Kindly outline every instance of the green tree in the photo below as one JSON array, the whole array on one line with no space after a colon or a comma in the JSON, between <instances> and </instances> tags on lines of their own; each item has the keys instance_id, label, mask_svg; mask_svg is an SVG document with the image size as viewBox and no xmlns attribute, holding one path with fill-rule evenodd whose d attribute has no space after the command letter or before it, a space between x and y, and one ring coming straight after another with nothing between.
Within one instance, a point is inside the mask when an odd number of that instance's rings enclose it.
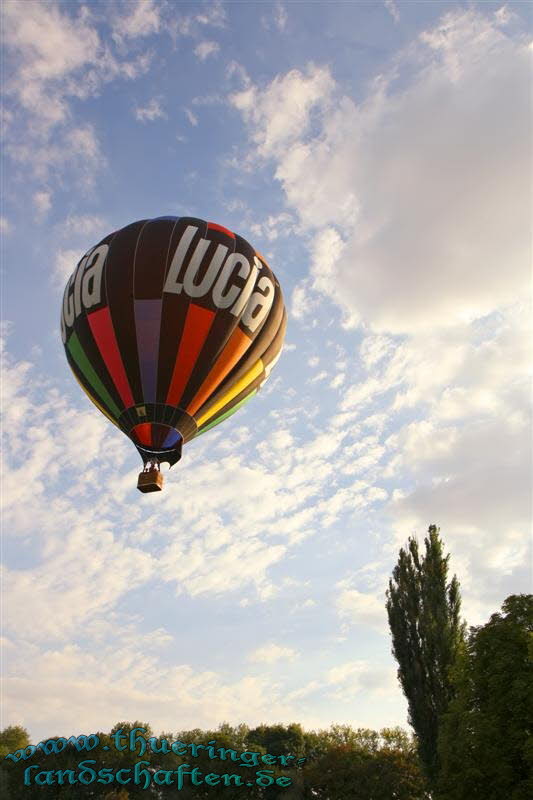
<instances>
[{"instance_id":1,"label":"green tree","mask_svg":"<svg viewBox=\"0 0 533 800\"><path fill-rule=\"evenodd\" d=\"M449 555L445 556L437 527L431 524L425 541L425 553L421 556L417 540L410 538L406 549L401 549L389 585L386 605L392 638L392 651L398 663L398 678L408 702L409 720L415 732L420 760L431 786L435 785L439 767L437 747L439 721L446 710L453 695L451 671L464 644L465 626L460 620L460 597L459 584L455 576L448 582L448 567Z\"/></svg>"},{"instance_id":2,"label":"green tree","mask_svg":"<svg viewBox=\"0 0 533 800\"><path fill-rule=\"evenodd\" d=\"M502 608L502 613L494 614L486 625L471 629L467 650L455 673L456 696L443 720L439 741L439 749L442 765L439 796L445 800L523 800L533 797L533 594L508 597Z\"/></svg>"},{"instance_id":3,"label":"green tree","mask_svg":"<svg viewBox=\"0 0 533 800\"><path fill-rule=\"evenodd\" d=\"M23 726L9 726L0 731L0 759L4 759L6 755L12 754L18 750L26 748L30 743L28 731ZM9 777L8 764L5 762L0 765L0 796L6 800L11 800L12 796Z\"/></svg>"},{"instance_id":4,"label":"green tree","mask_svg":"<svg viewBox=\"0 0 533 800\"><path fill-rule=\"evenodd\" d=\"M380 732L364 729L353 730L348 726L332 726L330 730L305 734L313 755L311 761L303 770L304 790L302 797L311 800L424 800L428 797L424 778L420 770L416 748L411 738L399 729L385 729Z\"/></svg>"},{"instance_id":5,"label":"green tree","mask_svg":"<svg viewBox=\"0 0 533 800\"><path fill-rule=\"evenodd\" d=\"M170 741L203 744L213 741L216 745L213 754L200 747L195 756L190 749L184 754L165 752L160 742L143 754L142 759L150 762L150 769L174 770L183 763L198 767L204 777L210 773L238 775L241 779L237 785L232 778L232 785L194 785L188 776L182 789L173 784L160 787L153 784L148 790L131 783L125 786L95 782L85 785L66 783L24 786L23 772L30 764L39 764L43 771L76 770L79 762L88 756L96 761L94 768L131 769L141 757L139 752L130 750L129 745L123 750L115 749L113 733L122 728L122 740L136 727L146 728L145 739L152 734L149 724L121 722L114 726L109 734L98 732L100 745L88 754L81 754L74 745L68 745L57 754L46 755L39 751L15 762L8 760L4 771L1 797L7 800L24 800L38 796L42 800L125 800L175 797L179 800L240 800L244 795L251 800L384 800L426 800L425 786L412 738L400 729L385 729L380 732L364 729L354 730L346 725L336 725L325 731L305 731L298 723L256 726L253 730L244 724L234 726L224 723L214 731L197 729L162 735ZM304 765L263 762L256 754L264 755L266 750L270 756L293 755L306 759ZM255 778L258 769L270 770L269 785L257 785ZM291 779L291 785L278 785L276 781L283 776ZM23 739L9 739L11 743L23 745ZM233 759L231 751L237 756L242 753L244 757Z\"/></svg>"},{"instance_id":6,"label":"green tree","mask_svg":"<svg viewBox=\"0 0 533 800\"><path fill-rule=\"evenodd\" d=\"M61 786L53 778L53 784L36 785L33 779L31 786L24 785L24 770L32 765L39 765L41 771L73 770L76 774L80 762L90 759L97 761L93 768L97 771L103 767L115 769L132 768L141 757L127 746L122 751L116 749L109 733L98 732L100 743L99 747L90 752L79 751L73 744L68 744L57 754L52 753L46 754L40 749L26 758L14 762L10 760L2 762L3 774L0 779L7 782L9 792L0 794L5 800L24 800L38 796L42 800L77 800L81 798L103 798L107 800L123 800L137 798L148 800L152 797L159 797L158 787L152 786L146 790L131 783L126 787L105 784L96 781L87 785L75 784L71 785L67 777ZM134 727L143 727L147 730L143 735L147 738L153 734L148 724L139 722L121 722L113 726L112 733L121 728L126 737ZM148 748L142 760L154 762L153 755ZM45 741L59 738L54 736L44 736Z\"/></svg>"},{"instance_id":7,"label":"green tree","mask_svg":"<svg viewBox=\"0 0 533 800\"><path fill-rule=\"evenodd\" d=\"M299 754L303 751L304 741L303 731L301 725L296 723L292 723L288 725L279 724L267 725L263 724L249 731L249 739L261 747L267 752L271 754L278 755Z\"/></svg>"},{"instance_id":8,"label":"green tree","mask_svg":"<svg viewBox=\"0 0 533 800\"><path fill-rule=\"evenodd\" d=\"M0 758L4 758L8 754L13 753L18 750L25 748L30 744L29 735L26 729L21 726L9 726L0 731Z\"/></svg>"},{"instance_id":9,"label":"green tree","mask_svg":"<svg viewBox=\"0 0 533 800\"><path fill-rule=\"evenodd\" d=\"M204 800L220 798L227 800L237 800L243 796L243 790L245 786L246 796L253 800L258 800L265 795L262 788L255 786L247 787L246 783L251 780L250 776L256 769L239 766L239 761L234 760L230 752L234 751L235 755L248 750L258 750L257 746L250 746L248 725L231 726L227 723L222 723L217 730L208 730L196 729L179 731L171 738L186 744L192 743L205 745L209 742L214 742L215 757L211 758L207 750L199 750L196 756L189 752L185 755L176 757L178 763L189 764L192 768L197 767L201 771L203 778L210 773L236 775L241 777L243 785L232 784L227 786L222 782L211 787L205 784L195 787L188 777L183 789L179 791L174 787L165 793L170 797L174 795L182 800ZM222 757L219 753L222 748L228 752Z\"/></svg>"}]
</instances>

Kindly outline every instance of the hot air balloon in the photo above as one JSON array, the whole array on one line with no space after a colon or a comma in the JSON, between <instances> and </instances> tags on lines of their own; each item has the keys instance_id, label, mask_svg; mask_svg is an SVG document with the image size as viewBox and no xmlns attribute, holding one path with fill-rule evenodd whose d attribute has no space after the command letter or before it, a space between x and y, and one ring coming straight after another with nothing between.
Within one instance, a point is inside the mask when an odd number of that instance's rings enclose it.
<instances>
[{"instance_id":1,"label":"hot air balloon","mask_svg":"<svg viewBox=\"0 0 533 800\"><path fill-rule=\"evenodd\" d=\"M142 458L144 467L137 485L143 493L162 489L161 463L175 464L181 457L182 445L209 430L233 414L258 392L281 353L286 325L286 312L279 283L262 256L246 240L223 226L202 219L165 216L133 223L108 235L82 257L65 286L61 314L61 333L68 363L79 384L99 410L132 440Z\"/></svg>"}]
</instances>

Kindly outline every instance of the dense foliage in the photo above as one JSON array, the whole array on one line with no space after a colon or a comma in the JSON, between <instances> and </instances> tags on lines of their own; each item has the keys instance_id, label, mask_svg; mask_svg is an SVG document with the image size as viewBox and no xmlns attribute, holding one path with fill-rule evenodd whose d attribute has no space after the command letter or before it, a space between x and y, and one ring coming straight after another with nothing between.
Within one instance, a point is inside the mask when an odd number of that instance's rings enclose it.
<instances>
[{"instance_id":1,"label":"dense foliage","mask_svg":"<svg viewBox=\"0 0 533 800\"><path fill-rule=\"evenodd\" d=\"M100 733L100 745L91 753L79 753L72 745L57 755L35 754L16 763L4 760L2 770L4 791L1 797L11 800L39 797L43 800L69 800L80 797L125 800L136 798L174 797L189 800L204 798L275 800L422 800L427 797L413 740L402 729L385 729L380 732L364 729L355 730L347 726L332 726L329 730L305 731L299 724L281 725L263 725L256 727L222 725L214 731L196 729L160 734L159 741L164 737L170 742L206 744L216 740L216 747L251 753L269 754L273 758L293 754L293 763L282 765L278 763L244 767L235 762L215 760L205 751L198 751L194 757L160 752L157 744L141 756L139 752L116 752L111 735L121 729L126 732L138 727L150 728L146 723L117 723L108 734ZM189 776L179 791L176 785L154 786L145 789L134 785L121 786L93 783L89 786L73 785L23 786L24 771L31 764L39 764L42 771L76 769L79 762L89 758L97 761L95 768L132 768L139 760L149 761L151 769L176 770L182 763L197 766L203 775L226 772L243 776L242 786L204 785L192 786ZM262 786L249 784L260 768L271 770L272 778L290 778L290 784ZM23 747L27 742L24 729L17 729L20 735L15 737L12 729L6 729L0 736L0 742L9 753L12 746Z\"/></svg>"},{"instance_id":2,"label":"dense foliage","mask_svg":"<svg viewBox=\"0 0 533 800\"><path fill-rule=\"evenodd\" d=\"M459 585L455 576L448 582L448 556L444 556L442 543L436 525L430 525L425 542L425 553L421 556L416 539L410 538L406 549L402 548L389 585L386 604L392 639L393 654L398 662L398 678L408 702L409 721L415 731L421 763L430 782L434 787L439 769L437 743L439 722L449 703L453 693L451 670L464 643L464 626L460 620L460 598Z\"/></svg>"},{"instance_id":3,"label":"dense foliage","mask_svg":"<svg viewBox=\"0 0 533 800\"><path fill-rule=\"evenodd\" d=\"M533 797L533 595L519 595L507 598L500 613L494 614L486 625L471 629L466 653L460 660L455 673L456 694L443 721L439 745L442 767L439 796L443 800L521 800Z\"/></svg>"}]
</instances>

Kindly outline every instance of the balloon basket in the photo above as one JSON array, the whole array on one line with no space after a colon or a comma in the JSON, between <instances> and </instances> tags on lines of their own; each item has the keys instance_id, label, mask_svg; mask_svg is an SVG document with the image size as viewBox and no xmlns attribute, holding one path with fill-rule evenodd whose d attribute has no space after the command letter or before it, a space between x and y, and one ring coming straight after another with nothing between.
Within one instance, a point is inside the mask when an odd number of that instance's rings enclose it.
<instances>
[{"instance_id":1,"label":"balloon basket","mask_svg":"<svg viewBox=\"0 0 533 800\"><path fill-rule=\"evenodd\" d=\"M138 477L138 482L137 487L141 492L146 493L158 491L161 491L163 487L164 477L158 469L153 469L141 472Z\"/></svg>"}]
</instances>

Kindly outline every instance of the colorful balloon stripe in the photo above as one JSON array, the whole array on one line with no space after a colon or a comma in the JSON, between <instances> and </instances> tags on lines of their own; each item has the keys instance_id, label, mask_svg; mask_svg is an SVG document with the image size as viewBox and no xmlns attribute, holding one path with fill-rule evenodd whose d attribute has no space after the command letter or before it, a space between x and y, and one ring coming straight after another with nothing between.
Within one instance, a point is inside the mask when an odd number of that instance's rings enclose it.
<instances>
[{"instance_id":1,"label":"colorful balloon stripe","mask_svg":"<svg viewBox=\"0 0 533 800\"><path fill-rule=\"evenodd\" d=\"M222 381L239 361L251 345L251 339L238 328L236 328L221 355L199 390L197 394L187 409L188 413L194 416Z\"/></svg>"},{"instance_id":2,"label":"colorful balloon stripe","mask_svg":"<svg viewBox=\"0 0 533 800\"><path fill-rule=\"evenodd\" d=\"M210 416L208 421L212 421L225 414L232 409L244 399L250 395L253 391L258 391L269 377L269 367L267 367L258 374L242 388L240 392L232 395L231 399L227 398L228 401L220 408L214 418ZM270 363L275 363L275 361Z\"/></svg>"},{"instance_id":3,"label":"colorful balloon stripe","mask_svg":"<svg viewBox=\"0 0 533 800\"><path fill-rule=\"evenodd\" d=\"M135 322L137 335L137 346L143 393L143 401L150 403L156 403L157 369L158 363L162 300L145 299L134 301Z\"/></svg>"},{"instance_id":4,"label":"colorful balloon stripe","mask_svg":"<svg viewBox=\"0 0 533 800\"><path fill-rule=\"evenodd\" d=\"M117 422L109 413L94 397L85 387L73 370L73 374L77 382L80 386L90 401L99 409L102 414L104 414L111 423L120 430L120 427Z\"/></svg>"},{"instance_id":5,"label":"colorful balloon stripe","mask_svg":"<svg viewBox=\"0 0 533 800\"><path fill-rule=\"evenodd\" d=\"M261 358L266 367L272 359L273 355L279 351L284 339L286 327L286 312L281 301L279 315L273 310L268 326L249 348L234 368L220 384L202 407L200 413L203 414L210 410L227 391L246 374L257 361Z\"/></svg>"},{"instance_id":6,"label":"colorful balloon stripe","mask_svg":"<svg viewBox=\"0 0 533 800\"><path fill-rule=\"evenodd\" d=\"M217 403L205 414L200 417L197 421L199 428L204 424L241 392L264 371L264 367L263 363L260 359L227 393L223 395Z\"/></svg>"},{"instance_id":7,"label":"colorful balloon stripe","mask_svg":"<svg viewBox=\"0 0 533 800\"><path fill-rule=\"evenodd\" d=\"M203 308L191 302L188 309L182 338L180 342L171 382L166 400L168 405L177 405L180 401L201 350L206 340L215 316L214 312Z\"/></svg>"},{"instance_id":8,"label":"colorful balloon stripe","mask_svg":"<svg viewBox=\"0 0 533 800\"><path fill-rule=\"evenodd\" d=\"M108 307L105 307L88 315L87 318L92 334L116 388L119 393L125 408L132 406L134 402L131 390L118 347Z\"/></svg>"},{"instance_id":9,"label":"colorful balloon stripe","mask_svg":"<svg viewBox=\"0 0 533 800\"><path fill-rule=\"evenodd\" d=\"M147 220L141 220L117 231L111 242L104 269L105 294L102 298L102 303L107 300L120 354L122 358L135 403L140 404L144 402L137 346L137 336L134 309L134 300L133 265L138 239Z\"/></svg>"},{"instance_id":10,"label":"colorful balloon stripe","mask_svg":"<svg viewBox=\"0 0 533 800\"><path fill-rule=\"evenodd\" d=\"M222 226L212 222L208 222L207 226L208 230L215 230L223 233L232 238L235 238L235 234L228 229Z\"/></svg>"},{"instance_id":11,"label":"colorful balloon stripe","mask_svg":"<svg viewBox=\"0 0 533 800\"><path fill-rule=\"evenodd\" d=\"M174 429L170 429L162 443L162 448L169 448L175 446L182 438L178 432Z\"/></svg>"},{"instance_id":12,"label":"colorful balloon stripe","mask_svg":"<svg viewBox=\"0 0 533 800\"><path fill-rule=\"evenodd\" d=\"M132 428L131 434L143 445L150 447L152 444L152 440L151 423L141 423Z\"/></svg>"},{"instance_id":13,"label":"colorful balloon stripe","mask_svg":"<svg viewBox=\"0 0 533 800\"><path fill-rule=\"evenodd\" d=\"M231 416L249 401L254 396L257 394L257 390L253 390L245 398L241 400L232 408L219 416L213 421L209 422L200 429L199 429L195 435L197 437L212 429Z\"/></svg>"},{"instance_id":14,"label":"colorful balloon stripe","mask_svg":"<svg viewBox=\"0 0 533 800\"><path fill-rule=\"evenodd\" d=\"M101 401L107 408L113 417L117 420L120 415L120 411L103 384L101 380L89 362L76 333L74 331L66 344L70 354L90 386L99 397Z\"/></svg>"}]
</instances>

